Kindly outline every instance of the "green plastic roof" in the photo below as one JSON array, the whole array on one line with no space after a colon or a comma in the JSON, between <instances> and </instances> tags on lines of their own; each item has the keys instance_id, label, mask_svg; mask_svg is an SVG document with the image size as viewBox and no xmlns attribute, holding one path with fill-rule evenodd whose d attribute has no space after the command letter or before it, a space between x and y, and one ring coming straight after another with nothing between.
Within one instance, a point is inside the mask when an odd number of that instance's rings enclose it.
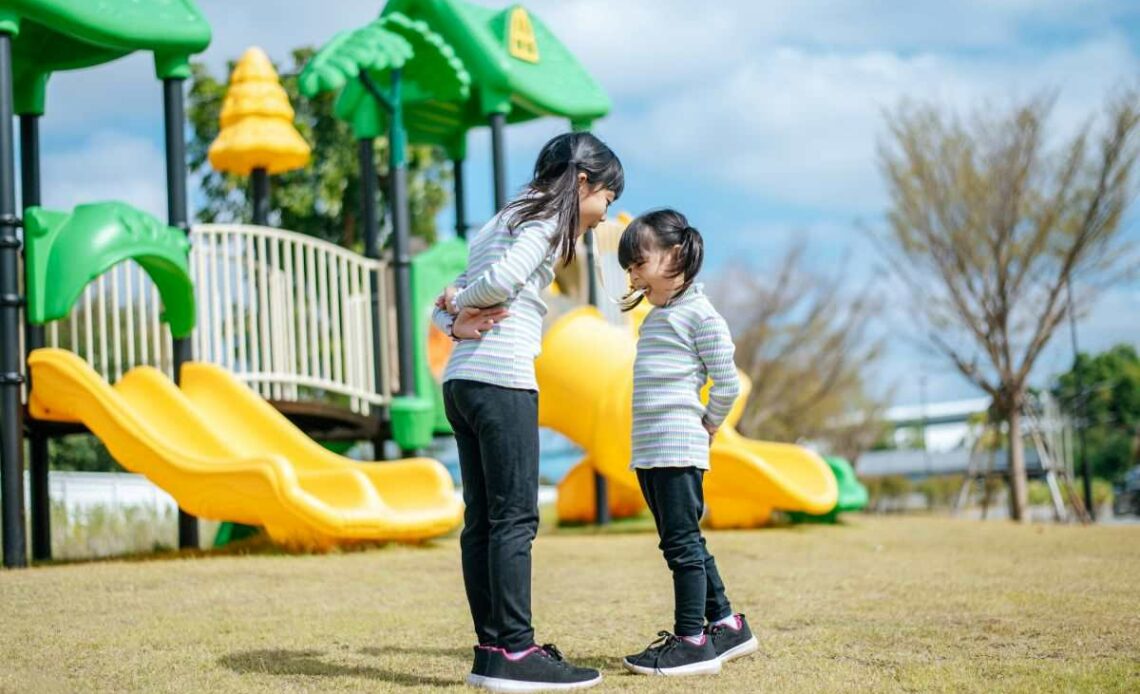
<instances>
[{"instance_id":1,"label":"green plastic roof","mask_svg":"<svg viewBox=\"0 0 1140 694\"><path fill-rule=\"evenodd\" d=\"M53 72L91 66L114 60L138 50L154 52L157 78L189 77L189 57L205 49L211 39L211 28L192 0L4 0L0 13L0 28L17 34L13 44L15 112L25 114L42 114L47 80Z\"/></svg>"},{"instance_id":2,"label":"green plastic roof","mask_svg":"<svg viewBox=\"0 0 1140 694\"><path fill-rule=\"evenodd\" d=\"M430 100L460 103L468 98L470 77L449 45L424 22L414 21L401 14L389 14L355 30L340 33L319 50L304 68L299 79L301 92L310 97L321 92L342 89L336 104L337 115L352 124L356 137L375 137L386 131L387 115L358 79L359 72L365 71L383 92L389 91L391 70L401 69L401 104Z\"/></svg>"},{"instance_id":3,"label":"green plastic roof","mask_svg":"<svg viewBox=\"0 0 1140 694\"><path fill-rule=\"evenodd\" d=\"M463 0L390 0L383 14L400 13L425 22L451 45L471 75L471 96L466 103L421 102L409 105L404 116L411 141L442 145L457 159L463 156L467 129L486 125L489 113L505 112L508 124L549 116L567 118L578 128L584 128L610 111L610 99L573 55L533 13L527 13L537 48L537 60L533 62L512 55L508 48L510 18L519 5L500 10L483 7Z\"/></svg>"}]
</instances>

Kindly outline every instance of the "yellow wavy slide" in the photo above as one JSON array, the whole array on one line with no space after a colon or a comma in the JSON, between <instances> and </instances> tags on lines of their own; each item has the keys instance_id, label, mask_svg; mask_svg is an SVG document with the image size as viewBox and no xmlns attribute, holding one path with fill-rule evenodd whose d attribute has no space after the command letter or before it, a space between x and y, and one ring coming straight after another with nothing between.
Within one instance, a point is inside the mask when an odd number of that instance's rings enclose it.
<instances>
[{"instance_id":1,"label":"yellow wavy slide","mask_svg":"<svg viewBox=\"0 0 1140 694\"><path fill-rule=\"evenodd\" d=\"M320 548L353 541L420 540L448 533L462 521L462 504L455 498L453 481L441 463L425 457L378 464L362 463L333 454L306 436L264 400L221 367L194 362L183 365L181 390L155 368L136 367L111 386L73 352L57 349L37 349L28 357L33 385L29 406L32 417L54 421L80 421L100 438L117 461L133 472L145 475L173 496L182 508L195 516L263 526L274 541L291 546Z\"/></svg>"},{"instance_id":2,"label":"yellow wavy slide","mask_svg":"<svg viewBox=\"0 0 1140 694\"><path fill-rule=\"evenodd\" d=\"M617 517L632 515L644 507L636 477L628 467L631 454L632 380L636 341L633 331L608 324L597 310L586 306L565 314L547 331L536 367L541 392L539 423L564 435L586 451L586 458L570 472L559 487L558 509L561 520L589 521L595 518L593 471L597 471L609 480L610 511ZM830 511L838 501L836 478L820 455L797 445L748 440L734 430L752 385L742 373L743 391L712 445L710 457L711 469L705 480L706 523L715 528L756 527L766 522L774 509L820 514Z\"/></svg>"}]
</instances>

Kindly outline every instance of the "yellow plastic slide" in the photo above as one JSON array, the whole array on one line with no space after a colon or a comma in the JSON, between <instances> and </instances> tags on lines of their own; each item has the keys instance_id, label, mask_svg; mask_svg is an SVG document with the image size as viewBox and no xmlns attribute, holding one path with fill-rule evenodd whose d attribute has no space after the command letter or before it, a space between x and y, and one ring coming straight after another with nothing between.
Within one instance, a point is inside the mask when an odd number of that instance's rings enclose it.
<instances>
[{"instance_id":1,"label":"yellow plastic slide","mask_svg":"<svg viewBox=\"0 0 1140 694\"><path fill-rule=\"evenodd\" d=\"M632 331L608 324L596 309L584 306L563 316L547 331L536 367L541 390L539 424L556 430L585 450L586 458L570 472L559 487L558 508L561 520L590 521L596 516L592 472L596 470L609 480L610 511L617 517L638 512L644 507L636 477L628 467L631 456L632 380L636 341ZM774 509L820 514L832 510L837 500L837 482L823 458L801 446L748 440L734 430L751 385L742 373L743 391L711 448L710 471L705 480L707 523L715 528L755 527L766 522Z\"/></svg>"},{"instance_id":2,"label":"yellow plastic slide","mask_svg":"<svg viewBox=\"0 0 1140 694\"><path fill-rule=\"evenodd\" d=\"M423 458L378 464L357 462L331 453L303 434L275 409L223 368L194 362L184 365L182 391L156 369L141 366L125 374L113 388L72 351L38 348L29 357L33 386L29 408L35 418L54 421L80 421L102 440L116 460L131 471L144 474L176 499L181 507L195 516L262 526L276 542L292 546L319 548L352 541L419 540L445 534L462 522L462 504L455 498L453 482L441 462Z\"/></svg>"}]
</instances>

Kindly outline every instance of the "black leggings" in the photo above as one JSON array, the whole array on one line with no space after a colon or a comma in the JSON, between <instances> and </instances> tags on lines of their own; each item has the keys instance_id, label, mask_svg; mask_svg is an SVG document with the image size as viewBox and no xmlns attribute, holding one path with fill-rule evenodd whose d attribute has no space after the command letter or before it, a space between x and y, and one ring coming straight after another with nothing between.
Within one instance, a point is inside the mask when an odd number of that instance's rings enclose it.
<instances>
[{"instance_id":1,"label":"black leggings","mask_svg":"<svg viewBox=\"0 0 1140 694\"><path fill-rule=\"evenodd\" d=\"M701 633L706 620L711 623L733 614L713 557L708 551L699 526L703 508L703 470L695 467L663 467L650 469L637 469L636 473L645 499L654 517L660 540L659 546L673 575L675 602L675 633L682 636L695 636Z\"/></svg>"},{"instance_id":2,"label":"black leggings","mask_svg":"<svg viewBox=\"0 0 1140 694\"><path fill-rule=\"evenodd\" d=\"M445 409L457 441L465 505L465 521L460 540L465 588L477 636L481 644L498 646L514 653L534 645L534 633L531 621L531 546L539 524L537 497L539 449L536 391L505 388L470 380L452 380L444 383Z\"/></svg>"}]
</instances>

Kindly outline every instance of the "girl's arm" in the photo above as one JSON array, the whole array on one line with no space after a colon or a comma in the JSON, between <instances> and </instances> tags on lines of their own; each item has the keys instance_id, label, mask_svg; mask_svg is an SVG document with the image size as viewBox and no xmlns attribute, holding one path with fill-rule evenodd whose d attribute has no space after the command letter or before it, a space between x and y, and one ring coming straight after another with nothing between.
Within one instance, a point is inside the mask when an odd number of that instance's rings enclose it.
<instances>
[{"instance_id":1,"label":"girl's arm","mask_svg":"<svg viewBox=\"0 0 1140 694\"><path fill-rule=\"evenodd\" d=\"M522 288L528 279L540 266L550 252L553 224L548 221L533 221L518 226L518 238L506 251L502 257L480 276L473 280L457 293L452 304L459 309L468 307L485 308L496 306L514 297Z\"/></svg>"},{"instance_id":2,"label":"girl's arm","mask_svg":"<svg viewBox=\"0 0 1140 694\"><path fill-rule=\"evenodd\" d=\"M733 356L735 349L729 330L723 318L719 316L712 316L701 323L697 328L695 334L695 344L698 355L713 382L709 392L708 402L703 419L713 430L720 427L740 392L740 385Z\"/></svg>"},{"instance_id":3,"label":"girl's arm","mask_svg":"<svg viewBox=\"0 0 1140 694\"><path fill-rule=\"evenodd\" d=\"M446 335L451 336L455 315L437 305L433 308L432 319L433 323ZM462 272L454 281L450 286L458 290L466 286L466 272ZM446 296L447 291L446 287L442 296Z\"/></svg>"}]
</instances>

